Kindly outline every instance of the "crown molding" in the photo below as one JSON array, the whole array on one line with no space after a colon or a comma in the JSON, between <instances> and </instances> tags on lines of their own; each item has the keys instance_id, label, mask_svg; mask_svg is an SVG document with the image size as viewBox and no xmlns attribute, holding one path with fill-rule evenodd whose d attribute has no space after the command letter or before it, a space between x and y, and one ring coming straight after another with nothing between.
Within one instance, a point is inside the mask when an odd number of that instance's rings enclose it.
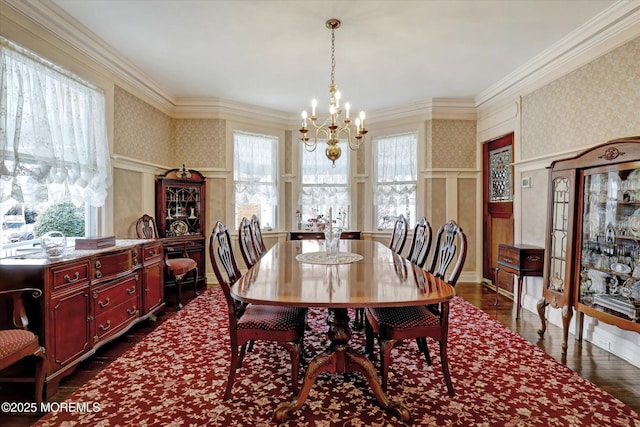
<instances>
[{"instance_id":1,"label":"crown molding","mask_svg":"<svg viewBox=\"0 0 640 427\"><path fill-rule=\"evenodd\" d=\"M50 0L43 0L35 2L28 2L21 0L3 0L7 5L40 27L54 35L81 53L97 63L132 88L136 90L160 109L169 113L173 110L175 103L175 98L159 87L152 78L144 73L132 63L94 34Z\"/></svg>"},{"instance_id":2,"label":"crown molding","mask_svg":"<svg viewBox=\"0 0 640 427\"><path fill-rule=\"evenodd\" d=\"M375 111L368 113L370 120L385 121L420 118L424 120L437 119L477 119L478 112L506 99L528 93L574 70L640 35L640 2L620 0L530 61L484 91L473 99L438 98ZM177 98L164 90L151 78L50 0L27 2L20 0L1 0L7 5L45 30L50 32L103 67L144 99L170 116L176 118L216 118L239 117L286 124L293 129L298 128L298 115L218 98Z\"/></svg>"},{"instance_id":3,"label":"crown molding","mask_svg":"<svg viewBox=\"0 0 640 427\"><path fill-rule=\"evenodd\" d=\"M499 102L506 98L529 93L570 72L633 39L640 36L640 2L621 0L605 10L528 62L477 96L475 105L478 109L489 103Z\"/></svg>"}]
</instances>

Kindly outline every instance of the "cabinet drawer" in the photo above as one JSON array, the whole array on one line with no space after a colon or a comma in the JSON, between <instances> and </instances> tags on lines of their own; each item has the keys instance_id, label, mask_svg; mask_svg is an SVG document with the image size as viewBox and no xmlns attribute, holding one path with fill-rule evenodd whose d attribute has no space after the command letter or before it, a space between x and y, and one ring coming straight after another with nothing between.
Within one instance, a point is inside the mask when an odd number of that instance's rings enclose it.
<instances>
[{"instance_id":1,"label":"cabinet drawer","mask_svg":"<svg viewBox=\"0 0 640 427\"><path fill-rule=\"evenodd\" d=\"M132 298L137 299L139 282L139 273L137 272L129 276L97 287L92 290L93 312L97 316Z\"/></svg>"},{"instance_id":2,"label":"cabinet drawer","mask_svg":"<svg viewBox=\"0 0 640 427\"><path fill-rule=\"evenodd\" d=\"M104 338L120 331L139 315L139 309L137 306L137 299L133 296L119 305L114 307L95 317L94 344Z\"/></svg>"},{"instance_id":3,"label":"cabinet drawer","mask_svg":"<svg viewBox=\"0 0 640 427\"><path fill-rule=\"evenodd\" d=\"M157 243L159 244L149 245L145 246L143 250L144 255L143 256L143 261L145 264L150 261L155 259L163 255L163 248L161 243Z\"/></svg>"},{"instance_id":4,"label":"cabinet drawer","mask_svg":"<svg viewBox=\"0 0 640 427\"><path fill-rule=\"evenodd\" d=\"M53 290L56 290L66 286L87 282L89 279L89 261L83 261L76 263L66 264L58 268L54 268L51 270Z\"/></svg>"},{"instance_id":5,"label":"cabinet drawer","mask_svg":"<svg viewBox=\"0 0 640 427\"><path fill-rule=\"evenodd\" d=\"M542 272L544 263L544 255L541 251L540 253L527 253L523 256L522 261L522 265L521 269L524 271L538 271Z\"/></svg>"},{"instance_id":6,"label":"cabinet drawer","mask_svg":"<svg viewBox=\"0 0 640 427\"><path fill-rule=\"evenodd\" d=\"M91 262L91 275L92 279L97 280L106 279L119 276L132 270L135 267L133 249L128 250L112 254L104 255L94 258Z\"/></svg>"}]
</instances>

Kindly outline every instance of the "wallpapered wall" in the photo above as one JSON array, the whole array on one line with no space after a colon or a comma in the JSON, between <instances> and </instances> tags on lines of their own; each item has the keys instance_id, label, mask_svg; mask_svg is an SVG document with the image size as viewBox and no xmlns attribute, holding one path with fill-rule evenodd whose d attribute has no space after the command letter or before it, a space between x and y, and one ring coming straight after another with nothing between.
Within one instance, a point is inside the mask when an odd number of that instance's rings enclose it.
<instances>
[{"instance_id":1,"label":"wallpapered wall","mask_svg":"<svg viewBox=\"0 0 640 427\"><path fill-rule=\"evenodd\" d=\"M114 93L114 155L119 155L136 159L159 165L172 165L171 143L172 137L172 121L167 115L124 90L116 86Z\"/></svg>"},{"instance_id":2,"label":"wallpapered wall","mask_svg":"<svg viewBox=\"0 0 640 427\"><path fill-rule=\"evenodd\" d=\"M522 98L522 130L521 138L523 159L564 150L589 146L616 138L640 134L640 37L528 95Z\"/></svg>"},{"instance_id":3,"label":"wallpapered wall","mask_svg":"<svg viewBox=\"0 0 640 427\"><path fill-rule=\"evenodd\" d=\"M221 169L225 167L225 121L218 119L180 119L173 120L175 132L174 146L172 148L172 166L177 159L180 162L186 163L187 167L195 169L204 168L219 168Z\"/></svg>"},{"instance_id":4,"label":"wallpapered wall","mask_svg":"<svg viewBox=\"0 0 640 427\"><path fill-rule=\"evenodd\" d=\"M427 152L427 160L426 164L434 168L476 168L476 120L431 120L431 131L429 137L431 150Z\"/></svg>"}]
</instances>

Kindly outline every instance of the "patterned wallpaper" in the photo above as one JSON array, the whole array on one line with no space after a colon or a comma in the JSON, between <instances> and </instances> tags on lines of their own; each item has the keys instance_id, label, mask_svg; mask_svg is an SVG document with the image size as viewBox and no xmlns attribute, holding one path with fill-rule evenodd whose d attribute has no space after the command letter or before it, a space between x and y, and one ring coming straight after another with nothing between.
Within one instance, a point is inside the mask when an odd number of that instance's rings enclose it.
<instances>
[{"instance_id":1,"label":"patterned wallpaper","mask_svg":"<svg viewBox=\"0 0 640 427\"><path fill-rule=\"evenodd\" d=\"M640 135L640 37L618 48L524 97L522 101L522 160L550 153L590 146L620 137L636 135Z\"/></svg>"},{"instance_id":2,"label":"patterned wallpaper","mask_svg":"<svg viewBox=\"0 0 640 427\"><path fill-rule=\"evenodd\" d=\"M160 165L171 165L171 153L172 127L171 120L168 116L122 89L115 85L114 96L114 154L132 158Z\"/></svg>"},{"instance_id":3,"label":"patterned wallpaper","mask_svg":"<svg viewBox=\"0 0 640 427\"><path fill-rule=\"evenodd\" d=\"M185 163L189 167L194 169L203 168L225 168L225 155L226 151L225 146L225 121L220 119L173 119L174 133L174 146L171 153L173 161L171 165L178 167L177 163Z\"/></svg>"},{"instance_id":4,"label":"patterned wallpaper","mask_svg":"<svg viewBox=\"0 0 640 427\"><path fill-rule=\"evenodd\" d=\"M430 134L431 138L431 152L427 153L427 157L432 156L432 168L476 168L476 121L472 120L444 120L440 119L431 121L431 130Z\"/></svg>"}]
</instances>

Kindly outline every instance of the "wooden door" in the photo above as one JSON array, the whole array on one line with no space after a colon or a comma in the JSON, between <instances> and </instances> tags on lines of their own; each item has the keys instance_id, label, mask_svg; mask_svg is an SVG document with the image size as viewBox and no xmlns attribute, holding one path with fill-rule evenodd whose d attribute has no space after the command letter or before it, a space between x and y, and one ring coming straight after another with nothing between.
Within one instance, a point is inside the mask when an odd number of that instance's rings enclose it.
<instances>
[{"instance_id":1,"label":"wooden door","mask_svg":"<svg viewBox=\"0 0 640 427\"><path fill-rule=\"evenodd\" d=\"M483 144L483 278L493 284L495 277L495 271L498 258L498 244L503 243L512 244L514 240L513 199L513 133L512 133ZM511 275L503 274L500 278L500 288L513 295L513 279Z\"/></svg>"}]
</instances>

